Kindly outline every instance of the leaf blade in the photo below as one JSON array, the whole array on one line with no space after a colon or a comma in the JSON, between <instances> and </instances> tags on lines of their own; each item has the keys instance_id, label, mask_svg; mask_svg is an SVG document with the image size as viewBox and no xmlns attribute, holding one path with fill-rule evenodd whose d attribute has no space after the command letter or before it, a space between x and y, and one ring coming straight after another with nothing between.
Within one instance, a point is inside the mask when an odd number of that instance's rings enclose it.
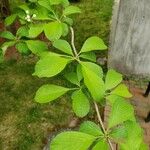
<instances>
[{"instance_id":1,"label":"leaf blade","mask_svg":"<svg viewBox=\"0 0 150 150\"><path fill-rule=\"evenodd\" d=\"M125 141L121 143L119 143L121 150L130 150L128 149L133 150L137 149L139 150L141 146L142 142L143 143L142 139L143 141L143 133L141 128L136 122L130 121L128 121L124 123L126 129L127 135L127 137Z\"/></svg>"},{"instance_id":2,"label":"leaf blade","mask_svg":"<svg viewBox=\"0 0 150 150\"><path fill-rule=\"evenodd\" d=\"M95 53L91 52L87 53L83 53L79 56L82 58L89 60L93 62L96 62L96 57Z\"/></svg>"},{"instance_id":3,"label":"leaf blade","mask_svg":"<svg viewBox=\"0 0 150 150\"><path fill-rule=\"evenodd\" d=\"M0 37L5 38L11 40L15 40L15 36L10 32L8 31L4 31L0 33Z\"/></svg>"},{"instance_id":4,"label":"leaf blade","mask_svg":"<svg viewBox=\"0 0 150 150\"><path fill-rule=\"evenodd\" d=\"M73 84L78 85L76 86L80 86L80 82L79 81L76 73L75 72L72 72L68 73L64 75L67 80Z\"/></svg>"},{"instance_id":5,"label":"leaf blade","mask_svg":"<svg viewBox=\"0 0 150 150\"><path fill-rule=\"evenodd\" d=\"M55 85L50 84L46 84L46 85L41 86L36 93L35 98L34 98L36 102L41 103L41 104L44 103L50 102L56 99L64 94L70 90L70 89Z\"/></svg>"},{"instance_id":6,"label":"leaf blade","mask_svg":"<svg viewBox=\"0 0 150 150\"><path fill-rule=\"evenodd\" d=\"M80 53L85 52L87 52L97 50L106 50L107 48L107 47L104 43L102 39L96 36L91 36L93 37L88 38L83 45L81 49Z\"/></svg>"},{"instance_id":7,"label":"leaf blade","mask_svg":"<svg viewBox=\"0 0 150 150\"><path fill-rule=\"evenodd\" d=\"M72 95L71 97L73 101L72 102L72 106L74 111L77 116L82 118L83 117L87 115L89 113L90 107L89 101L84 93L80 90L76 91L72 94Z\"/></svg>"},{"instance_id":8,"label":"leaf blade","mask_svg":"<svg viewBox=\"0 0 150 150\"><path fill-rule=\"evenodd\" d=\"M67 131L69 132L65 132L58 135L52 140L50 147L51 150L59 150L57 149L62 150L87 150L93 142L95 139L95 137L87 134L73 131L71 132Z\"/></svg>"},{"instance_id":9,"label":"leaf blade","mask_svg":"<svg viewBox=\"0 0 150 150\"><path fill-rule=\"evenodd\" d=\"M70 54L68 55L73 55L71 46L70 45L67 41L59 39L60 40L57 40L53 42L53 46L58 49L65 53Z\"/></svg>"},{"instance_id":10,"label":"leaf blade","mask_svg":"<svg viewBox=\"0 0 150 150\"><path fill-rule=\"evenodd\" d=\"M20 27L17 31L16 35L20 37L28 37L29 33L28 30L29 30L27 26L24 26Z\"/></svg>"},{"instance_id":11,"label":"leaf blade","mask_svg":"<svg viewBox=\"0 0 150 150\"><path fill-rule=\"evenodd\" d=\"M112 106L112 110L111 111L108 122L108 128L111 128L115 126L124 122L125 121L129 120L134 121L135 119L134 114L134 110L131 104L128 103L126 99L125 101L125 99L120 97L120 98L115 101Z\"/></svg>"},{"instance_id":12,"label":"leaf blade","mask_svg":"<svg viewBox=\"0 0 150 150\"><path fill-rule=\"evenodd\" d=\"M46 56L41 58L37 63L35 67L35 71L33 75L37 75L39 77L52 77L56 75L62 71L70 61L70 59L64 58L58 55L53 54L49 53L47 54L46 55Z\"/></svg>"},{"instance_id":13,"label":"leaf blade","mask_svg":"<svg viewBox=\"0 0 150 150\"><path fill-rule=\"evenodd\" d=\"M42 55L40 54L48 50L48 47L46 43L42 41L38 40L27 40L26 43L28 47L32 52L33 53L39 56Z\"/></svg>"},{"instance_id":14,"label":"leaf blade","mask_svg":"<svg viewBox=\"0 0 150 150\"><path fill-rule=\"evenodd\" d=\"M117 86L111 93L111 94L123 97L127 98L131 98L132 96L132 95L129 91L127 86L125 84L121 84Z\"/></svg>"},{"instance_id":15,"label":"leaf blade","mask_svg":"<svg viewBox=\"0 0 150 150\"><path fill-rule=\"evenodd\" d=\"M98 125L91 121L86 121L80 125L80 127L79 131L84 133L92 135L96 137L103 135L104 135L101 129Z\"/></svg>"},{"instance_id":16,"label":"leaf blade","mask_svg":"<svg viewBox=\"0 0 150 150\"><path fill-rule=\"evenodd\" d=\"M109 150L109 146L107 142L103 139L98 142L97 143L93 148L92 150Z\"/></svg>"},{"instance_id":17,"label":"leaf blade","mask_svg":"<svg viewBox=\"0 0 150 150\"><path fill-rule=\"evenodd\" d=\"M21 43L17 43L16 46L17 49L20 53L25 54L29 54L29 52L30 52L26 43L20 42Z\"/></svg>"},{"instance_id":18,"label":"leaf blade","mask_svg":"<svg viewBox=\"0 0 150 150\"><path fill-rule=\"evenodd\" d=\"M45 25L44 27L44 31L46 36L50 41L54 41L59 39L61 37L62 33L62 24L57 21L53 22L51 22Z\"/></svg>"},{"instance_id":19,"label":"leaf blade","mask_svg":"<svg viewBox=\"0 0 150 150\"><path fill-rule=\"evenodd\" d=\"M41 34L43 31L43 25L41 24L39 25L32 25L29 30L29 36L30 38L34 38Z\"/></svg>"},{"instance_id":20,"label":"leaf blade","mask_svg":"<svg viewBox=\"0 0 150 150\"><path fill-rule=\"evenodd\" d=\"M77 13L81 13L81 12L80 8L79 8L75 6L68 6L68 8L67 6L63 12L64 17L65 16Z\"/></svg>"},{"instance_id":21,"label":"leaf blade","mask_svg":"<svg viewBox=\"0 0 150 150\"><path fill-rule=\"evenodd\" d=\"M104 83L101 77L97 75L97 71L95 71L95 68L93 69L92 70L90 65L87 65L88 63L85 65L86 64L82 62L81 64L82 66L82 71L84 79L84 82L85 84L92 96L95 101L100 102L102 100L103 100L105 92L105 88Z\"/></svg>"},{"instance_id":22,"label":"leaf blade","mask_svg":"<svg viewBox=\"0 0 150 150\"><path fill-rule=\"evenodd\" d=\"M122 75L114 70L110 69L110 71L109 69L106 75L105 84L106 89L109 90L115 87L120 83L122 83L120 82L124 79L122 79Z\"/></svg>"},{"instance_id":23,"label":"leaf blade","mask_svg":"<svg viewBox=\"0 0 150 150\"><path fill-rule=\"evenodd\" d=\"M5 19L5 22L4 22L6 26L8 26L12 24L15 20L17 17L17 15L15 14L13 14L9 16Z\"/></svg>"}]
</instances>

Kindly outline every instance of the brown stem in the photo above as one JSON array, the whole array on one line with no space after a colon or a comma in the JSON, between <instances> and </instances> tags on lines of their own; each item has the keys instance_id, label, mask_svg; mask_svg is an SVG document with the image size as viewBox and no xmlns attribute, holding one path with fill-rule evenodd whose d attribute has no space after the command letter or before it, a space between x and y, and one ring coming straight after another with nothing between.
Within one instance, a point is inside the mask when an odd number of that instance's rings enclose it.
<instances>
[{"instance_id":1,"label":"brown stem","mask_svg":"<svg viewBox=\"0 0 150 150\"><path fill-rule=\"evenodd\" d=\"M97 114L98 119L104 133L104 134L108 133L106 131L101 117L98 106L96 102L94 102L95 109ZM112 150L114 150L113 146L109 138L107 138L107 140L111 149Z\"/></svg>"}]
</instances>

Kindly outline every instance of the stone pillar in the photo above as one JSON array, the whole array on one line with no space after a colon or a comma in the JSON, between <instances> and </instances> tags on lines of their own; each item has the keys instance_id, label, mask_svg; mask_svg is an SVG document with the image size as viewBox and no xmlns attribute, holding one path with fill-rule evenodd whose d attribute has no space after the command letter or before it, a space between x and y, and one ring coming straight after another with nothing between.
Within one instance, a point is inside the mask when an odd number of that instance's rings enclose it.
<instances>
[{"instance_id":1,"label":"stone pillar","mask_svg":"<svg viewBox=\"0 0 150 150\"><path fill-rule=\"evenodd\" d=\"M110 48L108 60L109 67L119 71L120 72L126 75L137 75L143 77L150 77L150 41L149 43L150 35L150 29L149 31L150 23L150 1L144 0L115 0L115 5L113 14L112 23L110 42Z\"/></svg>"}]
</instances>

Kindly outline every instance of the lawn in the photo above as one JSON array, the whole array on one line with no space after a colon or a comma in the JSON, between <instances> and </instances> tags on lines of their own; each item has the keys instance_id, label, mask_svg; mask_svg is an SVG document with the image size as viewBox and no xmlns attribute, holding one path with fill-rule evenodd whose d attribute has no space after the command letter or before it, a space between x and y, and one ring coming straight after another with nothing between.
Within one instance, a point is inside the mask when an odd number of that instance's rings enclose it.
<instances>
[{"instance_id":1,"label":"lawn","mask_svg":"<svg viewBox=\"0 0 150 150\"><path fill-rule=\"evenodd\" d=\"M17 61L12 61L6 62L0 65L0 98L1 96L0 105L0 150L41 150L45 142L45 138L53 131L57 130L59 128L66 128L72 119L74 115L71 110L71 101L68 95L64 96L59 101L49 104L41 105L34 102L34 95L36 91L42 84L50 82L54 82L59 84L59 82L64 82L62 77L58 76L54 79L47 79L45 78L41 79L32 76L34 69L34 65L37 59L33 57L22 57L22 59ZM109 33L109 28L112 10L113 0L81 0L81 2L77 4L82 10L82 14L78 15L74 17L75 21L74 24L76 39L76 44L77 48L80 48L84 40L88 37L93 35L97 35L103 38L108 45Z\"/></svg>"}]
</instances>

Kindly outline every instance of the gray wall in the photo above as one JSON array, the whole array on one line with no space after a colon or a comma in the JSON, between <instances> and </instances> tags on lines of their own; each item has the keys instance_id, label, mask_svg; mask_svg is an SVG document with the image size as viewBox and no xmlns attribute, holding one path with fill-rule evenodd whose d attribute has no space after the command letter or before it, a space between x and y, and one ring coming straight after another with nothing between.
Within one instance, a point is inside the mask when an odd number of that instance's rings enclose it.
<instances>
[{"instance_id":1,"label":"gray wall","mask_svg":"<svg viewBox=\"0 0 150 150\"><path fill-rule=\"evenodd\" d=\"M113 68L121 72L126 75L136 75L144 77L150 77L150 0L119 0L115 0L114 13L113 11L112 26L110 40L110 45L109 56L108 61L109 67Z\"/></svg>"}]
</instances>

